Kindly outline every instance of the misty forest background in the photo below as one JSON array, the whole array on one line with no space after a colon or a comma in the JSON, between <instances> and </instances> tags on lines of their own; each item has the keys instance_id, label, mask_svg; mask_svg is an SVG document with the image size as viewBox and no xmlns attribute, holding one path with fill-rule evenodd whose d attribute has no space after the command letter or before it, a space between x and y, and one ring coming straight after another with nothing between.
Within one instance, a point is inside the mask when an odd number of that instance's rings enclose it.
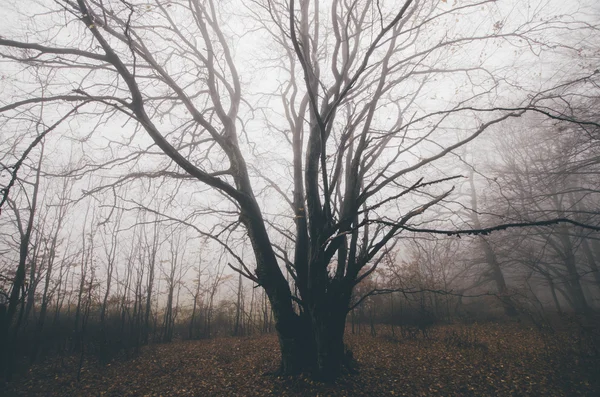
<instances>
[{"instance_id":1,"label":"misty forest background","mask_svg":"<svg viewBox=\"0 0 600 397\"><path fill-rule=\"evenodd\" d=\"M34 3L26 12L20 2L8 2L0 31L0 153L2 204L0 216L0 310L5 370L11 374L55 356L75 357L77 379L87 359L106 363L140 356L144 346L178 341L275 333L276 323L267 293L257 282L255 254L236 201L181 170L145 133L141 120L126 113L127 82L113 73L110 65L88 55L100 51L89 31L105 32L138 79L150 116L170 144L210 176L233 184L226 157L171 92L162 71L167 70L212 124L223 117L213 97L218 90L224 109L236 102L237 137L281 272L299 298L294 265L298 212L290 211L295 206L295 150L307 151L308 129L299 145L293 128L310 120L311 88L324 101L327 83L337 82L332 59L358 60L397 10L391 3L333 1L319 9L316 2L300 1L297 21L301 44L305 33L314 43L309 61L322 66L321 86L307 84L290 38L285 19L289 3L258 0L241 5L236 2L86 2L98 15L97 27L78 23L74 2ZM515 323L544 332L567 330L585 357L600 355L597 316L600 305L600 10L594 1L479 2L446 0L414 2L405 22L386 35L365 70L355 65L337 72L360 76L340 101L321 165L344 176L360 138L348 138L348 130L363 131L374 151L366 153L361 191L371 189L379 178L389 178L357 212L355 226L342 233L362 244L369 247L405 214L411 215L359 273L350 300L345 334L417 339L444 325L500 322L511 328ZM191 10L204 17L211 32L195 43L196 54L167 26L176 18L192 33L195 21L183 14ZM349 46L346 53L334 46L333 19L345 27ZM332 189L333 218L349 181L345 175ZM341 257L333 256L326 272L333 278ZM399 41L391 59L385 54L392 36ZM79 48L86 53L50 51L53 47ZM14 40L43 44L44 48L18 46ZM236 64L236 86L224 83L234 75L229 62ZM385 90L377 85L382 74L387 78ZM207 51L207 37L213 37L215 47ZM21 268L24 283L14 289ZM139 54L150 52L157 64ZM466 335L458 336L465 343L475 343ZM206 72L209 61L218 73ZM397 167L408 169L393 178Z\"/></svg>"}]
</instances>

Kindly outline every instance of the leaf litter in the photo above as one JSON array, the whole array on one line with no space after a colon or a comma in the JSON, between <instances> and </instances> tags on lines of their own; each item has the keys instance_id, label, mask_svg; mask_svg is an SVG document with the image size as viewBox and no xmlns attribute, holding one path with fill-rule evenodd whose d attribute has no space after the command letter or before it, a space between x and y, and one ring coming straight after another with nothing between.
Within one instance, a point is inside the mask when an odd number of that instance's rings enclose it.
<instances>
[{"instance_id":1,"label":"leaf litter","mask_svg":"<svg viewBox=\"0 0 600 397\"><path fill-rule=\"evenodd\" d=\"M185 341L144 347L137 358L115 361L105 364L89 359L85 362L78 382L76 374L78 357L50 357L7 385L7 396L296 396L576 396L600 396L600 357L571 333L545 333L517 324L489 324L438 326L426 337L403 338L391 335L389 327L381 328L378 336L348 334L345 339L358 361L360 373L343 375L333 383L316 382L307 375L281 377L266 374L278 369L279 349L276 335L218 338L209 340Z\"/></svg>"}]
</instances>

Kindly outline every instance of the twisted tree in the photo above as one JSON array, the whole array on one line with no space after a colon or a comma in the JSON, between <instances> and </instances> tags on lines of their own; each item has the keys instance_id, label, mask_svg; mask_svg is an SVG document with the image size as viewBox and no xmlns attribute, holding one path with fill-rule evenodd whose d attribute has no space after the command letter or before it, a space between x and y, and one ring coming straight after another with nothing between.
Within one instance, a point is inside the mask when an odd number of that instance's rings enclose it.
<instances>
[{"instance_id":1,"label":"twisted tree","mask_svg":"<svg viewBox=\"0 0 600 397\"><path fill-rule=\"evenodd\" d=\"M111 188L137 178L192 178L224 197L228 213L234 212L253 248L255 269L240 260L234 269L264 288L272 307L281 349L281 373L290 374L308 370L323 378L333 378L351 363L344 349L343 334L354 287L374 271L394 240L403 230L418 230L428 208L445 203L452 193L451 181L459 177L446 159L458 148L476 139L492 126L530 110L577 123L575 116L557 113L544 102L552 86L564 83L556 73L549 79L523 67L557 53L577 54L576 40L565 32L594 30L593 24L578 19L577 9L560 18L538 4L498 5L492 0L456 2L425 0L328 2L326 10L319 1L256 0L246 4L208 0L151 1L64 0L51 6L16 4L16 21L31 9L38 13L25 25L13 26L0 41L2 60L23 72L13 84L22 92L0 106L5 124L18 133L28 128L13 121L19 113L44 105L46 119L67 114L72 122L65 134L76 135L84 143L105 136L102 146L107 156L101 163L87 165L87 172L130 163L132 172L118 178ZM30 69L47 76L45 91L29 90L25 76ZM281 196L289 220L276 222L264 210ZM593 74L586 65L571 74L580 79ZM284 173L270 173L263 161L274 161ZM259 162L267 148L280 156ZM252 66L267 71L251 82ZM152 143L138 135L143 130Z\"/></svg>"}]
</instances>

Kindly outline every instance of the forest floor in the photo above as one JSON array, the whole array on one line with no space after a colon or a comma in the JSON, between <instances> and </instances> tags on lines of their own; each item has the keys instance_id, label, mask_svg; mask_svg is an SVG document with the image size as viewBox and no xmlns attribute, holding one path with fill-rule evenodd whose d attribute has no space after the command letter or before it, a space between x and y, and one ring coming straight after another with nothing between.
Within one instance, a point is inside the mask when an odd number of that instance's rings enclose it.
<instances>
[{"instance_id":1,"label":"forest floor","mask_svg":"<svg viewBox=\"0 0 600 397\"><path fill-rule=\"evenodd\" d=\"M597 350L585 339L571 333L543 333L518 324L441 325L430 331L429 337L401 338L399 328L395 329L397 337L391 335L389 327L381 328L378 337L371 337L366 326L361 335L347 334L346 340L359 364L359 374L345 375L333 384L315 382L306 376L280 377L264 374L277 368L279 349L275 334L237 338L232 337L198 341L184 341L145 347L137 358L101 364L92 360L84 362L79 381L75 380L78 357L49 358L16 378L0 394L13 396L330 396L600 396L600 358L590 353Z\"/></svg>"}]
</instances>

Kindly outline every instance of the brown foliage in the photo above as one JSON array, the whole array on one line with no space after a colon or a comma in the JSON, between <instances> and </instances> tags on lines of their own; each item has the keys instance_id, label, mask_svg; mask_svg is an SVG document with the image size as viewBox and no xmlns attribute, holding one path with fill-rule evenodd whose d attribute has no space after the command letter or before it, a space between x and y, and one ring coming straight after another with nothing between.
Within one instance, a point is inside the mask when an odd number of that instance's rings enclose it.
<instances>
[{"instance_id":1,"label":"brown foliage","mask_svg":"<svg viewBox=\"0 0 600 397\"><path fill-rule=\"evenodd\" d=\"M147 347L138 358L104 365L86 361L79 383L75 376L76 360L56 358L33 368L8 386L8 395L21 396L41 395L54 396L295 396L517 396L522 395L549 396L600 395L600 358L591 351L581 351L581 340L572 333L544 334L521 325L475 324L467 326L441 326L432 330L427 338L397 339L380 330L378 337L350 335L346 338L360 364L358 375L344 375L334 383L318 383L306 376L290 377L276 377L264 374L277 368L279 357L277 339L274 335L181 342Z\"/></svg>"}]
</instances>

